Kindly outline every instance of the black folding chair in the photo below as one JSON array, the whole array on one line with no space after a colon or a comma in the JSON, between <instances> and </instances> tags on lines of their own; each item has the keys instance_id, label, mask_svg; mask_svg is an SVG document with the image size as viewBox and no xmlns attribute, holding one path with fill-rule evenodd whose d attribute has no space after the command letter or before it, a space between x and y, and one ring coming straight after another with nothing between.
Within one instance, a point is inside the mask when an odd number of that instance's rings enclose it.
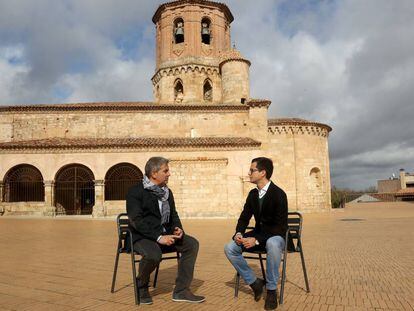
<instances>
[{"instance_id":1,"label":"black folding chair","mask_svg":"<svg viewBox=\"0 0 414 311\"><path fill-rule=\"evenodd\" d=\"M139 263L141 259L136 259L136 255L140 256L140 254L133 251L133 246L132 233L128 227L129 221L128 217L126 213L122 213L117 216L117 220L118 242L115 261L111 290L111 293L114 293L116 279L119 259L119 255L123 253L131 255L132 272L134 288L135 300L136 305L140 304L139 292L139 288L137 287L136 280L137 273L136 270L136 263ZM161 261L171 259L175 259L179 260L180 256L179 252L172 248L167 251L163 250L163 254L166 254L176 252L175 256L162 257ZM159 269L159 263L156 269L153 284L153 286L155 289L157 281Z\"/></svg>"},{"instance_id":2,"label":"black folding chair","mask_svg":"<svg viewBox=\"0 0 414 311\"><path fill-rule=\"evenodd\" d=\"M284 289L286 279L287 257L288 253L292 253L299 252L301 257L302 268L305 280L306 290L309 294L310 291L306 269L302 246L301 238L303 219L302 215L298 212L288 212L288 229L286 233L285 240L286 241L284 250L282 256L282 260L283 264L282 269L282 274L280 290L279 303L283 305ZM262 250L251 250L253 251L246 250L245 252L253 255L243 255L244 258L249 259L259 260L261 268L263 279L266 280L264 265L263 263L266 259L266 249ZM235 297L238 297L238 293L240 281L240 276L237 272L236 276L235 289ZM250 227L247 229L255 229Z\"/></svg>"}]
</instances>

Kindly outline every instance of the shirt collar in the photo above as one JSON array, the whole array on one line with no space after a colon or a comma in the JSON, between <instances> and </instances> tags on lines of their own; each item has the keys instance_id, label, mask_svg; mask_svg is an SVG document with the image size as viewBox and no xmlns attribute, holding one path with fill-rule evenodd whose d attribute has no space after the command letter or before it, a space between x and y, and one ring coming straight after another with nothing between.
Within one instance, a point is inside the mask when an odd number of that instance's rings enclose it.
<instances>
[{"instance_id":1,"label":"shirt collar","mask_svg":"<svg viewBox=\"0 0 414 311\"><path fill-rule=\"evenodd\" d=\"M271 181L269 180L267 184L261 189L259 189L257 188L259 192L267 192L268 189L270 185Z\"/></svg>"}]
</instances>

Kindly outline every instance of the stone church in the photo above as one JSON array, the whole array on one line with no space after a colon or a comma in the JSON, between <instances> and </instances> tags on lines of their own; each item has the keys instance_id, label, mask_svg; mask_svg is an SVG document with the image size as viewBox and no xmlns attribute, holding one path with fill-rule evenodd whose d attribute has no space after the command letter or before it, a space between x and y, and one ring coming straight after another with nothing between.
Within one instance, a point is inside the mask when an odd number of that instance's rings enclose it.
<instances>
[{"instance_id":1,"label":"stone church","mask_svg":"<svg viewBox=\"0 0 414 311\"><path fill-rule=\"evenodd\" d=\"M252 63L231 45L231 24L234 18L226 4L204 0L179 0L165 3L159 6L152 19L156 30L156 68L152 78L154 102L107 102L13 106L0 106L0 212L5 215L76 215L111 216L125 211L125 195L128 187L142 179L145 162L150 156L163 156L170 159L171 175L169 185L175 195L177 208L182 217L203 218L216 217L229 218L238 216L250 187L247 175L252 157L264 156L272 158L275 166L273 181L286 191L290 211L321 211L330 209L330 176L328 146L329 126L321 123L295 118L268 119L269 100L250 98L249 69Z\"/></svg>"}]
</instances>

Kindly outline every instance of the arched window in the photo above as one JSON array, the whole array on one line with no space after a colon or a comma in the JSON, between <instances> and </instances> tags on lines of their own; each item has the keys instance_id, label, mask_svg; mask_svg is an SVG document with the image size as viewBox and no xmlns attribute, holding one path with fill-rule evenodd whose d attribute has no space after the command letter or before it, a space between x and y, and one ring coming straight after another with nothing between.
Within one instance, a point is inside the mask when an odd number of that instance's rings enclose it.
<instances>
[{"instance_id":1,"label":"arched window","mask_svg":"<svg viewBox=\"0 0 414 311\"><path fill-rule=\"evenodd\" d=\"M203 18L201 24L201 35L202 43L207 44L209 45L211 41L211 34L210 25L211 23L209 19L207 18Z\"/></svg>"},{"instance_id":2,"label":"arched window","mask_svg":"<svg viewBox=\"0 0 414 311\"><path fill-rule=\"evenodd\" d=\"M322 182L321 173L320 169L316 167L315 167L310 170L310 175L312 182L312 183L316 188L320 188L322 186Z\"/></svg>"},{"instance_id":3,"label":"arched window","mask_svg":"<svg viewBox=\"0 0 414 311\"><path fill-rule=\"evenodd\" d=\"M178 103L181 103L183 100L184 94L184 90L182 82L180 79L177 79L174 84L174 101Z\"/></svg>"},{"instance_id":4,"label":"arched window","mask_svg":"<svg viewBox=\"0 0 414 311\"><path fill-rule=\"evenodd\" d=\"M184 41L184 22L182 18L179 18L174 21L174 41L176 44L185 42Z\"/></svg>"},{"instance_id":5,"label":"arched window","mask_svg":"<svg viewBox=\"0 0 414 311\"><path fill-rule=\"evenodd\" d=\"M95 202L95 188L93 172L87 167L81 164L69 164L60 169L56 175L55 182L55 205L57 214L76 215L83 215L92 214L92 210Z\"/></svg>"},{"instance_id":6,"label":"arched window","mask_svg":"<svg viewBox=\"0 0 414 311\"><path fill-rule=\"evenodd\" d=\"M22 164L14 167L9 170L6 174L4 180L4 190L3 201L8 202L39 202L44 201L44 184L42 175L39 170L35 167L31 165L26 164Z\"/></svg>"},{"instance_id":7,"label":"arched window","mask_svg":"<svg viewBox=\"0 0 414 311\"><path fill-rule=\"evenodd\" d=\"M209 80L204 81L203 90L204 97L203 97L205 101L212 101L213 97L213 91L211 83Z\"/></svg>"},{"instance_id":8,"label":"arched window","mask_svg":"<svg viewBox=\"0 0 414 311\"><path fill-rule=\"evenodd\" d=\"M106 174L105 179L105 200L126 200L126 195L130 187L143 179L143 175L140 169L134 165L129 163L120 163L111 167Z\"/></svg>"}]
</instances>

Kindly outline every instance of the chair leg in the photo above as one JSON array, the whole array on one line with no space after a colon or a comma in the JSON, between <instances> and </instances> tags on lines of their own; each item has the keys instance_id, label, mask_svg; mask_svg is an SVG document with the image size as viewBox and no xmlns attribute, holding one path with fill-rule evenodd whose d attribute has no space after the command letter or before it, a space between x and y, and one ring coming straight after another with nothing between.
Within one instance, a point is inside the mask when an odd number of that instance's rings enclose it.
<instances>
[{"instance_id":1,"label":"chair leg","mask_svg":"<svg viewBox=\"0 0 414 311\"><path fill-rule=\"evenodd\" d=\"M237 271L236 275L235 286L235 292L234 297L237 298L238 296L239 287L240 279L240 275Z\"/></svg>"},{"instance_id":2,"label":"chair leg","mask_svg":"<svg viewBox=\"0 0 414 311\"><path fill-rule=\"evenodd\" d=\"M139 289L137 285L136 278L136 264L134 251L132 248L131 253L132 273L133 277L133 281L135 298L135 304L138 305L140 304Z\"/></svg>"},{"instance_id":3,"label":"chair leg","mask_svg":"<svg viewBox=\"0 0 414 311\"><path fill-rule=\"evenodd\" d=\"M156 268L154 279L153 285L154 289L156 287L158 275L159 269L160 264L158 264Z\"/></svg>"},{"instance_id":4,"label":"chair leg","mask_svg":"<svg viewBox=\"0 0 414 311\"><path fill-rule=\"evenodd\" d=\"M303 252L303 251L300 239L299 238L298 245L300 247L300 251L302 266L303 271L304 275L305 283L306 287L306 291L309 293L310 291L308 279L307 274L305 263Z\"/></svg>"},{"instance_id":5,"label":"chair leg","mask_svg":"<svg viewBox=\"0 0 414 311\"><path fill-rule=\"evenodd\" d=\"M287 257L288 251L287 253L287 248L286 246L284 252L283 256L283 260L282 277L281 281L280 294L279 303L282 304L283 304L284 292L284 287L286 279L286 271L287 261Z\"/></svg>"},{"instance_id":6,"label":"chair leg","mask_svg":"<svg viewBox=\"0 0 414 311\"><path fill-rule=\"evenodd\" d=\"M111 293L114 293L116 279L118 266L119 258L119 250L121 246L121 242L119 241L117 249L117 251L116 255L114 268L113 275L112 283L111 288Z\"/></svg>"},{"instance_id":7,"label":"chair leg","mask_svg":"<svg viewBox=\"0 0 414 311\"><path fill-rule=\"evenodd\" d=\"M262 257L262 254L259 253L259 259L262 273L263 279L266 283L266 276L264 267L263 262L264 260L268 260L267 259Z\"/></svg>"}]
</instances>

